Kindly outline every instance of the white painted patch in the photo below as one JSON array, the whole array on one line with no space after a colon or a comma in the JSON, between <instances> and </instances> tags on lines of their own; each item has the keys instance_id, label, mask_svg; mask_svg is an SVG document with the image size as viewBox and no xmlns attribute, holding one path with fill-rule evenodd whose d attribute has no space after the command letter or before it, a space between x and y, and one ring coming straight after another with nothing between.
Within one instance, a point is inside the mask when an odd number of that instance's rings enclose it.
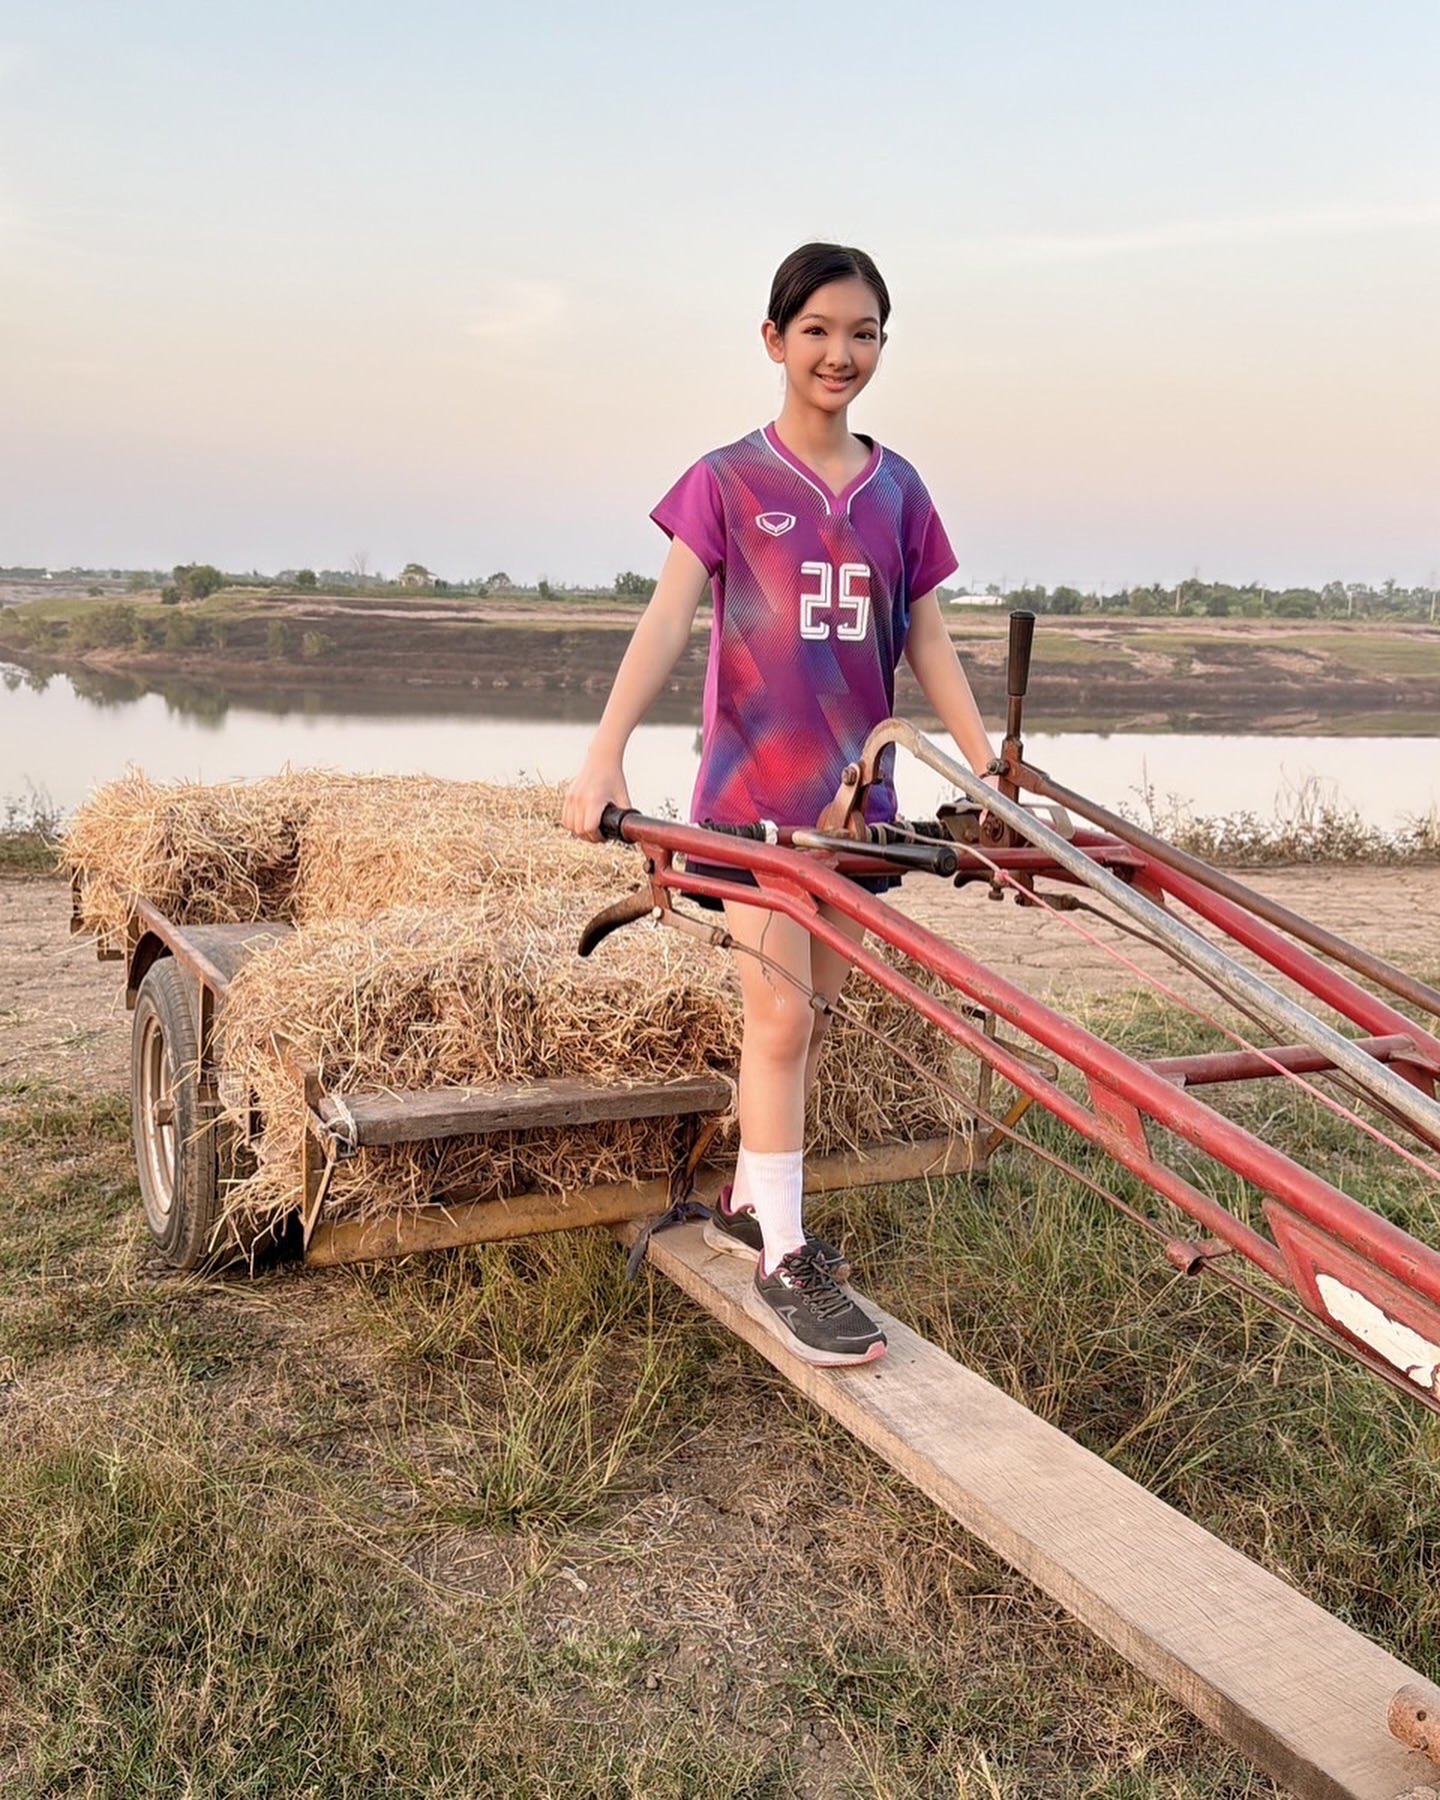
<instances>
[{"instance_id":1,"label":"white painted patch","mask_svg":"<svg viewBox=\"0 0 1440 1800\"><path fill-rule=\"evenodd\" d=\"M1331 1317L1421 1388L1433 1394L1440 1394L1436 1371L1440 1371L1440 1348L1401 1322L1393 1319L1369 1299L1326 1273L1317 1273L1317 1288Z\"/></svg>"}]
</instances>

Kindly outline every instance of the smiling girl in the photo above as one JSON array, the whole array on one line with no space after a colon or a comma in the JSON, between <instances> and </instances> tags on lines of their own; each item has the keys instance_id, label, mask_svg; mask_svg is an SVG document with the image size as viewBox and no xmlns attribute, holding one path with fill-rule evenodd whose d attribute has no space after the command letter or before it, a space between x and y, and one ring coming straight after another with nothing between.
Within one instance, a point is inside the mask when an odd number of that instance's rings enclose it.
<instances>
[{"instance_id":1,"label":"smiling girl","mask_svg":"<svg viewBox=\"0 0 1440 1800\"><path fill-rule=\"evenodd\" d=\"M690 816L697 822L814 826L871 728L893 710L894 672L903 654L939 719L977 771L985 771L994 750L940 614L936 588L958 564L918 473L902 457L850 429L848 409L876 372L890 309L888 289L868 254L838 245L813 242L793 251L776 272L762 335L767 354L784 372L784 402L775 422L701 459L676 484L651 514L672 542L654 593L624 656L595 737L563 804L566 828L593 841L605 805L630 806L622 759L632 732L664 685L685 645L708 582L714 609L704 700L703 751ZM744 1007L739 1086L740 1147L735 1179L705 1237L714 1246L754 1257L757 1270L746 1308L809 1362L825 1366L871 1361L885 1353L885 1335L836 1281L840 1254L803 1230L803 1118L827 1020L808 995L837 999L849 965L794 921L738 899L723 903L730 936L746 953L736 957ZM888 781L872 789L866 815L874 822L895 817L895 794ZM864 934L853 921L821 907L852 940ZM750 878L735 870L738 893Z\"/></svg>"}]
</instances>

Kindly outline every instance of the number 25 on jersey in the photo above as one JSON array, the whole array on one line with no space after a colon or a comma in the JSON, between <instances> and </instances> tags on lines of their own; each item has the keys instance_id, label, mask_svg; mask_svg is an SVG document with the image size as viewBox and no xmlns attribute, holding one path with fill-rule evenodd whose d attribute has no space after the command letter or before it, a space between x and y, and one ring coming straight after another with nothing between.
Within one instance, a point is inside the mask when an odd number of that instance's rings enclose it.
<instances>
[{"instance_id":1,"label":"number 25 on jersey","mask_svg":"<svg viewBox=\"0 0 1440 1800\"><path fill-rule=\"evenodd\" d=\"M801 575L815 583L800 592L799 633L803 640L825 640L833 634L840 641L863 641L868 634L870 610L870 567L860 563L843 563L838 568L827 562L815 560L800 563Z\"/></svg>"}]
</instances>

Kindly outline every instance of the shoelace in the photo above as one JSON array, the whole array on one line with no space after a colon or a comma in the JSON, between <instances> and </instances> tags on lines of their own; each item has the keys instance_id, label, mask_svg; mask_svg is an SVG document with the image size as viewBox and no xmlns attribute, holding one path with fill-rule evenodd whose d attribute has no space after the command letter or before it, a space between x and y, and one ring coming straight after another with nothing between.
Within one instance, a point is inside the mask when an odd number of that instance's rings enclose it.
<instances>
[{"instance_id":1,"label":"shoelace","mask_svg":"<svg viewBox=\"0 0 1440 1800\"><path fill-rule=\"evenodd\" d=\"M827 1320L836 1318L849 1309L851 1303L824 1265L807 1245L782 1257L778 1268L788 1277L789 1284L806 1302L817 1317Z\"/></svg>"}]
</instances>

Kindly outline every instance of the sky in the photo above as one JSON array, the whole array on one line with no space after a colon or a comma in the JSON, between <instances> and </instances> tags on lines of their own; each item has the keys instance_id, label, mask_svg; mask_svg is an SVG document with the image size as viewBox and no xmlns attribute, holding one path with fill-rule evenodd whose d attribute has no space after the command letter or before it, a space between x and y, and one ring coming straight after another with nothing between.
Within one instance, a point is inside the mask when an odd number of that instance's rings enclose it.
<instances>
[{"instance_id":1,"label":"sky","mask_svg":"<svg viewBox=\"0 0 1440 1800\"><path fill-rule=\"evenodd\" d=\"M664 548L648 509L694 459L775 416L781 393L758 336L774 266L796 243L824 237L873 253L895 302L882 368L850 419L920 467L961 559L958 582L1115 588L1150 580L1430 582L1440 561L1440 11L1437 0L961 0L583 4L528 0L0 0L0 565L159 567L199 559L232 570L364 566L391 575L411 559L457 581L504 569L517 579L590 584L657 567Z\"/></svg>"}]
</instances>

